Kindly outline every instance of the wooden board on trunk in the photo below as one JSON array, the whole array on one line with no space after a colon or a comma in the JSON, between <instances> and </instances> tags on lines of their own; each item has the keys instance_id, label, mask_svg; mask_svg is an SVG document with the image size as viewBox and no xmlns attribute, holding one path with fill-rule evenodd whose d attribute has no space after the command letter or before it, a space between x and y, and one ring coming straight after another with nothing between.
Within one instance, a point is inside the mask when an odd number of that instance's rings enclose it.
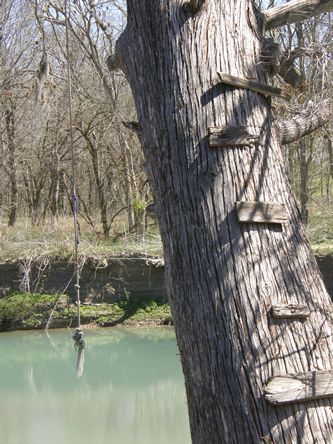
<instances>
[{"instance_id":1,"label":"wooden board on trunk","mask_svg":"<svg viewBox=\"0 0 333 444\"><path fill-rule=\"evenodd\" d=\"M322 398L333 397L333 371L329 370L325 371L317 371L295 374L275 376L269 379L265 391L265 399L270 403L276 405L280 405L312 400Z\"/></svg>"},{"instance_id":2,"label":"wooden board on trunk","mask_svg":"<svg viewBox=\"0 0 333 444\"><path fill-rule=\"evenodd\" d=\"M282 224L288 221L288 214L284 204L277 203L261 202L247 202L243 201L241 202L236 202L236 211L238 218L239 222L246 223L269 223Z\"/></svg>"},{"instance_id":3,"label":"wooden board on trunk","mask_svg":"<svg viewBox=\"0 0 333 444\"><path fill-rule=\"evenodd\" d=\"M273 305L271 310L272 314L272 317L278 319L293 319L291 318L300 319L305 319L309 317L310 315L310 311L307 306L296 304L279 304L277 305Z\"/></svg>"},{"instance_id":4,"label":"wooden board on trunk","mask_svg":"<svg viewBox=\"0 0 333 444\"><path fill-rule=\"evenodd\" d=\"M251 134L250 133L245 126L223 126L221 127L212 127L208 128L209 134L209 146L213 148L217 147L230 146L245 146L253 144L258 142L260 136Z\"/></svg>"},{"instance_id":5,"label":"wooden board on trunk","mask_svg":"<svg viewBox=\"0 0 333 444\"><path fill-rule=\"evenodd\" d=\"M274 96L282 98L286 98L282 95L282 91L280 88L276 88L271 86L262 84L254 81L241 78L225 73L217 73L221 83L222 83L244 89L248 89L254 92L268 96Z\"/></svg>"}]
</instances>

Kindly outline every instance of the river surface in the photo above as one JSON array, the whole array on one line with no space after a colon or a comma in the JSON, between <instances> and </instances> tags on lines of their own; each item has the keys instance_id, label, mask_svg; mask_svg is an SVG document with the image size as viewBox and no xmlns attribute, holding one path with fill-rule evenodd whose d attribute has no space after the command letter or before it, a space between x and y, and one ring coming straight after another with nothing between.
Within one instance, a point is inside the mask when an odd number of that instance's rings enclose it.
<instances>
[{"instance_id":1,"label":"river surface","mask_svg":"<svg viewBox=\"0 0 333 444\"><path fill-rule=\"evenodd\" d=\"M75 373L76 354L69 330L53 330L47 335L43 332L24 332L0 333L0 444L190 444L190 438L184 384L174 333L170 328L144 330L114 328L85 331L87 346L85 352L84 373L82 378L76 378Z\"/></svg>"}]
</instances>

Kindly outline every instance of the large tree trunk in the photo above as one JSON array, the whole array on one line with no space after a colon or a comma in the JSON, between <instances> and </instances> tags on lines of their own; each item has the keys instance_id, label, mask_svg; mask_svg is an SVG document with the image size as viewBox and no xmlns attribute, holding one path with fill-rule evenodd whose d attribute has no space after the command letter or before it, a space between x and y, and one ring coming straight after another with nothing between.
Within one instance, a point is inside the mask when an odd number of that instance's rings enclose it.
<instances>
[{"instance_id":1,"label":"large tree trunk","mask_svg":"<svg viewBox=\"0 0 333 444\"><path fill-rule=\"evenodd\" d=\"M266 68L260 62L262 29L249 0L210 1L205 3L197 14L192 14L193 8L183 8L180 0L128 0L128 25L117 45L117 63L121 63L132 88L141 126L147 169L155 201L164 247L167 285L185 377L192 438L194 443L315 443L330 442L333 432L333 402L328 399L275 407L265 400L264 389L270 376L331 368L332 344L331 303L304 235L299 212L290 188L277 137L275 133L269 99L256 92L217 84L217 71L267 84ZM240 225L235 214L235 201L277 201L286 205L289 216L288 222L282 229L275 225L257 224ZM244 147L208 148L208 126L246 125L250 133L261 133L260 142ZM270 314L270 305L290 302L308 305L311 317L304 322L285 320L274 321Z\"/></svg>"}]
</instances>

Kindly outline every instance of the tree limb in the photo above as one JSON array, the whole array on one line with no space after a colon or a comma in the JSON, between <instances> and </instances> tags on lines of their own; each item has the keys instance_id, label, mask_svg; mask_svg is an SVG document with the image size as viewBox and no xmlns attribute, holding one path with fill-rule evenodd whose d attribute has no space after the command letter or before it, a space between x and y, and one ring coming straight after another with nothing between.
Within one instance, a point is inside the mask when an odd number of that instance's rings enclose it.
<instances>
[{"instance_id":1,"label":"tree limb","mask_svg":"<svg viewBox=\"0 0 333 444\"><path fill-rule=\"evenodd\" d=\"M308 18L333 10L333 0L292 0L285 4L271 8L263 12L266 30L274 29L274 28L302 21Z\"/></svg>"},{"instance_id":2,"label":"tree limb","mask_svg":"<svg viewBox=\"0 0 333 444\"><path fill-rule=\"evenodd\" d=\"M320 109L312 110L303 113L291 119L283 121L275 122L275 124L280 140L281 144L287 144L297 140L302 137L306 135L311 133L317 129L325 125L328 121L330 116L329 107L322 106Z\"/></svg>"},{"instance_id":3,"label":"tree limb","mask_svg":"<svg viewBox=\"0 0 333 444\"><path fill-rule=\"evenodd\" d=\"M284 53L281 59L279 68L278 73L284 80L287 83L293 86L293 87L297 87L301 85L303 83L304 79L304 78L298 71L295 67L292 59L288 57L288 53Z\"/></svg>"},{"instance_id":4,"label":"tree limb","mask_svg":"<svg viewBox=\"0 0 333 444\"><path fill-rule=\"evenodd\" d=\"M303 82L304 78L298 72L294 65L294 61L297 56L292 57L290 51L283 51L280 45L271 38L268 38L263 41L262 57L262 61L267 68L270 75L279 74L283 78L285 82L295 87L299 86Z\"/></svg>"}]
</instances>

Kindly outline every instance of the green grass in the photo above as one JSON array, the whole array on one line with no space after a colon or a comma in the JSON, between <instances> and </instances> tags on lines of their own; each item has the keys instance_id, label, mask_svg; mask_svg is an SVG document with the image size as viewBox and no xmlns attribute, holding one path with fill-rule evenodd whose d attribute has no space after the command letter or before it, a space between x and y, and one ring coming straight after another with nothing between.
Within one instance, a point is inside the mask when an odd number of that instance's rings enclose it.
<instances>
[{"instance_id":1,"label":"green grass","mask_svg":"<svg viewBox=\"0 0 333 444\"><path fill-rule=\"evenodd\" d=\"M22 293L15 293L0 299L0 330L25 329L32 329L45 328L51 314L53 308L57 302L57 307L52 316L52 320L50 326L65 327L76 326L77 318L77 307L69 303L68 296ZM82 305L80 311L82 324L93 324L98 326L129 325L168 325L172 323L170 309L167 304L161 304L153 300L147 300L127 298L111 304Z\"/></svg>"},{"instance_id":2,"label":"green grass","mask_svg":"<svg viewBox=\"0 0 333 444\"><path fill-rule=\"evenodd\" d=\"M318 205L312 204L310 208L309 217L309 223L307 229L308 236L313 250L316 254L325 255L329 254L333 254L333 203L323 205L323 207L319 207Z\"/></svg>"},{"instance_id":3,"label":"green grass","mask_svg":"<svg viewBox=\"0 0 333 444\"><path fill-rule=\"evenodd\" d=\"M29 294L23 293L15 293L0 299L0 329L5 330L18 327L21 328L40 328L45 325L53 307L59 298L59 295L44 295L33 293ZM63 297L60 306L64 303L67 304L67 298Z\"/></svg>"},{"instance_id":4,"label":"green grass","mask_svg":"<svg viewBox=\"0 0 333 444\"><path fill-rule=\"evenodd\" d=\"M134 299L121 301L109 304L83 305L80 310L81 320L82 324L94 324L98 326L111 326L120 324L125 325L150 324L169 324L172 322L170 310L168 304L161 304L151 300L146 301L144 300ZM76 321L77 309L74 305L61 311L56 312L55 319L66 319L69 321Z\"/></svg>"}]
</instances>

